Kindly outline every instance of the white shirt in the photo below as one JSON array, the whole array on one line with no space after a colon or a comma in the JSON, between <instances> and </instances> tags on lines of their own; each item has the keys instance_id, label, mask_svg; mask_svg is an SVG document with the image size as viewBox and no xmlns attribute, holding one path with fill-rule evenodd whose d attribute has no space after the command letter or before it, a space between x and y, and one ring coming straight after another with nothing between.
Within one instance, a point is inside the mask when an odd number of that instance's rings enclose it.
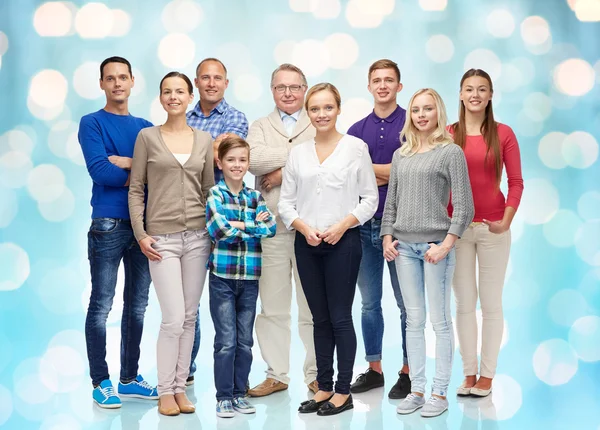
<instances>
[{"instance_id":1,"label":"white shirt","mask_svg":"<svg viewBox=\"0 0 600 430\"><path fill-rule=\"evenodd\" d=\"M182 166L187 162L190 157L191 154L177 153L173 153L173 155Z\"/></svg>"},{"instance_id":2,"label":"white shirt","mask_svg":"<svg viewBox=\"0 0 600 430\"><path fill-rule=\"evenodd\" d=\"M283 173L283 178L278 206L279 214L286 227L291 230L292 223L299 218L312 227L323 232L332 225L338 223L350 213L356 217L361 225L372 218L378 207L378 188L367 145L362 140L350 135L344 135L330 156L320 165L316 150L314 139L299 144L292 149Z\"/></svg>"},{"instance_id":3,"label":"white shirt","mask_svg":"<svg viewBox=\"0 0 600 430\"><path fill-rule=\"evenodd\" d=\"M290 115L286 113L280 109L278 109L281 118L285 129L289 137L290 136L291 136L293 132L301 111L302 110L299 110Z\"/></svg>"}]
</instances>

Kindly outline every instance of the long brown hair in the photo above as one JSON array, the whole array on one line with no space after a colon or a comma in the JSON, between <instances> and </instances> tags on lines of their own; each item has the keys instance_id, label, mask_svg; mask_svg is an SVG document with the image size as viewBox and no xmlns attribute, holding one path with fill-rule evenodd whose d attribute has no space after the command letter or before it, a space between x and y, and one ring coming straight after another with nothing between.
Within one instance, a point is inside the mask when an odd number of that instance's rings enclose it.
<instances>
[{"instance_id":1,"label":"long brown hair","mask_svg":"<svg viewBox=\"0 0 600 430\"><path fill-rule=\"evenodd\" d=\"M499 188L502 176L502 162L500 148L500 141L497 128L498 124L494 119L492 103L491 98L486 107L484 120L481 126L480 131L483 137L487 147L484 163L487 168L488 162L488 155L492 154L495 171L496 183ZM464 149L466 141L465 106L462 100L459 100L459 120L452 125L454 133L454 142ZM493 92L493 86L491 78L488 73L480 69L469 69L462 77L460 83L460 90L462 91L465 80L471 77L480 76L488 81L491 95Z\"/></svg>"}]
</instances>

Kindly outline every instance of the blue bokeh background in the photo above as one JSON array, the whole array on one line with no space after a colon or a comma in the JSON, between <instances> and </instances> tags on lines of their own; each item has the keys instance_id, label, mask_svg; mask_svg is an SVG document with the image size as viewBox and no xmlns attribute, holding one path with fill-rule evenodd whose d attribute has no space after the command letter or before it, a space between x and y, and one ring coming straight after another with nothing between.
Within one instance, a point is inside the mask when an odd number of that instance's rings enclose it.
<instances>
[{"instance_id":1,"label":"blue bokeh background","mask_svg":"<svg viewBox=\"0 0 600 430\"><path fill-rule=\"evenodd\" d=\"M170 70L180 70L193 77L196 64L207 55L220 58L229 68L228 102L244 112L250 121L270 113L273 103L269 88L270 72L283 61L293 62L306 72L310 84L328 80L340 88L343 100L340 131L368 113L373 104L367 89L367 69L374 60L386 57L399 62L404 88L398 99L403 107L418 88L435 87L444 98L451 122L457 118L458 84L463 71L473 66L489 71L495 81L494 108L498 120L513 127L521 147L525 192L512 228L513 243L504 296L506 334L494 387L493 413L488 405L452 405L446 428L499 428L600 428L600 165L597 158L600 121L600 3L596 0L496 0L477 3L465 0L421 0L157 1L52 2L4 0L0 6L0 425L8 429L152 428L161 423L149 407L135 409L140 416L104 415L91 405L83 325L90 290L86 235L89 226L91 185L76 138L79 117L104 106L103 94L98 86L98 65L104 58L118 54L131 60L137 82L129 104L131 113L161 124L165 116L157 101L159 80ZM204 428L213 428L211 324L205 296L202 301L203 340L199 362L207 384L196 388L197 400L206 401ZM160 309L152 293L142 348L141 373L155 383L155 342L160 320ZM393 300L385 300L384 311L387 323L384 353L392 376L400 348ZM120 313L118 294L109 321L108 357L112 375L117 375ZM393 408L385 405L385 419L370 419L366 418L341 423L352 428L375 428L390 419L398 428L425 428L423 424L397 420ZM239 428L268 428L269 418L260 407L255 420ZM256 347L252 379L259 383L265 366ZM457 350L452 385L461 383L460 357ZM306 422L288 417L282 427L309 427ZM365 370L360 346L355 370ZM360 305L357 295L354 315L358 333ZM301 369L300 358L294 357L291 368ZM180 428L195 428L196 422L187 420ZM300 353L302 347L296 340L293 347Z\"/></svg>"}]
</instances>

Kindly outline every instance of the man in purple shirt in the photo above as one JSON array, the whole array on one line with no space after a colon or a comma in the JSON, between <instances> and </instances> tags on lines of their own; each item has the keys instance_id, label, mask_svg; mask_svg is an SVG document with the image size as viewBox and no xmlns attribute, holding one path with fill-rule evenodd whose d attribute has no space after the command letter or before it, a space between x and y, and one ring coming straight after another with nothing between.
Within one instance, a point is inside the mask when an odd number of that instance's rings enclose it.
<instances>
[{"instance_id":1,"label":"man in purple shirt","mask_svg":"<svg viewBox=\"0 0 600 430\"><path fill-rule=\"evenodd\" d=\"M360 393L375 388L384 386L384 377L381 364L384 324L381 304L384 261L382 243L380 236L381 220L385 203L393 154L400 146L400 132L403 128L407 111L397 104L396 98L403 86L400 82L400 72L396 63L390 60L382 59L370 65L368 77L369 81L368 89L374 98L374 108L373 112L349 128L348 134L358 137L367 143L379 189L379 207L374 217L360 228L362 248L362 257L358 280L358 285L362 299L362 330L366 356L369 366L367 371L359 375L351 387L351 393ZM398 380L389 393L389 398L396 399L405 398L411 391L406 344L406 314L394 261L388 264L393 291L401 314L401 322L403 357L403 364Z\"/></svg>"}]
</instances>

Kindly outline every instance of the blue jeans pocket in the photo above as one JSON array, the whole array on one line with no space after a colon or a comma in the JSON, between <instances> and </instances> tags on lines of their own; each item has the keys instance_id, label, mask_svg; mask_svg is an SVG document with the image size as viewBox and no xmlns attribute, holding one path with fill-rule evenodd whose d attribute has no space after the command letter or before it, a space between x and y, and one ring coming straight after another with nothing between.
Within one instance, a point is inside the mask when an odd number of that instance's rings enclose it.
<instances>
[{"instance_id":1,"label":"blue jeans pocket","mask_svg":"<svg viewBox=\"0 0 600 430\"><path fill-rule=\"evenodd\" d=\"M109 233L115 230L118 224L118 220L113 218L94 218L91 224L90 231L94 233Z\"/></svg>"}]
</instances>

